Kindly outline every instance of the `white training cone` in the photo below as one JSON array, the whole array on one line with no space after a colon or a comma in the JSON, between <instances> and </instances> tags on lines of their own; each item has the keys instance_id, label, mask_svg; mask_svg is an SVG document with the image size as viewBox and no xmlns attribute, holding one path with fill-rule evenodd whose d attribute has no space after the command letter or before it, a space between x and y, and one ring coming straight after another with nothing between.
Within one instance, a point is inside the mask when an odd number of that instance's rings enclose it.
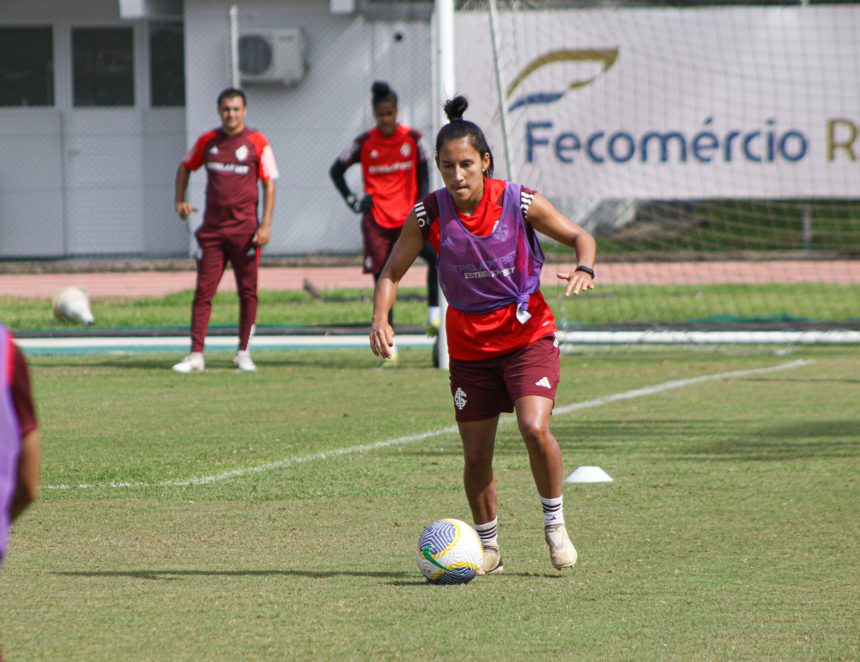
<instances>
[{"instance_id":1,"label":"white training cone","mask_svg":"<svg viewBox=\"0 0 860 662\"><path fill-rule=\"evenodd\" d=\"M607 474L602 468L595 466L581 466L565 479L565 483L592 483L613 482L612 477Z\"/></svg>"},{"instance_id":2,"label":"white training cone","mask_svg":"<svg viewBox=\"0 0 860 662\"><path fill-rule=\"evenodd\" d=\"M91 311L89 297L86 291L79 287L68 287L58 290L53 297L53 313L56 318L85 324L89 325L94 323L94 317Z\"/></svg>"}]
</instances>

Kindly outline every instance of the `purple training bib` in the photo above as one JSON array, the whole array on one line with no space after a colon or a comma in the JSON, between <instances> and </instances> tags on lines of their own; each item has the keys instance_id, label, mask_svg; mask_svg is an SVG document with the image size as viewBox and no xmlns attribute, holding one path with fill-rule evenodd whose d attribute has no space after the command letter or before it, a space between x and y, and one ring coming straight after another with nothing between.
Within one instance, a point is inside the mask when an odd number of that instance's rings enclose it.
<instances>
[{"instance_id":1,"label":"purple training bib","mask_svg":"<svg viewBox=\"0 0 860 662\"><path fill-rule=\"evenodd\" d=\"M523 194L521 184L506 182L501 216L491 234L485 237L478 237L467 230L460 219L448 189L438 189L435 194L439 209L440 245L438 264L440 286L449 304L461 312L470 313L486 313L517 303L517 318L523 324L531 317L527 309L530 296L539 289L541 268L544 261L543 252L533 229L525 222L523 212L532 196Z\"/></svg>"},{"instance_id":2,"label":"purple training bib","mask_svg":"<svg viewBox=\"0 0 860 662\"><path fill-rule=\"evenodd\" d=\"M0 564L5 555L11 521L10 509L16 486L17 465L21 442L19 424L12 397L12 389L8 367L12 360L12 346L10 334L6 328L0 325Z\"/></svg>"}]
</instances>

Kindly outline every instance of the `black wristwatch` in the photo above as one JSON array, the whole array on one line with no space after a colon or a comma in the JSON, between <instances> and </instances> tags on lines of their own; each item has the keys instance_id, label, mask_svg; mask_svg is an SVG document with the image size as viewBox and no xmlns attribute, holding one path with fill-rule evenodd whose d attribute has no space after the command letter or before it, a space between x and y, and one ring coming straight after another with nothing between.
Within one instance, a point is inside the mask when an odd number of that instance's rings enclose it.
<instances>
[{"instance_id":1,"label":"black wristwatch","mask_svg":"<svg viewBox=\"0 0 860 662\"><path fill-rule=\"evenodd\" d=\"M593 269L589 267L583 265L579 265L581 266L576 267L575 271L581 271L587 274L593 279L595 278L595 273Z\"/></svg>"}]
</instances>

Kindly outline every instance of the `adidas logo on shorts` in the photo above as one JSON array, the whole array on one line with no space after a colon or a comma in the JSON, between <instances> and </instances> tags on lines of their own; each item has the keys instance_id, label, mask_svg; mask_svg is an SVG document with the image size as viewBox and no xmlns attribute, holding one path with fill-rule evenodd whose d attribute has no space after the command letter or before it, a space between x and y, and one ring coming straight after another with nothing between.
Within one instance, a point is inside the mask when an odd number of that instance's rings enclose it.
<instances>
[{"instance_id":1,"label":"adidas logo on shorts","mask_svg":"<svg viewBox=\"0 0 860 662\"><path fill-rule=\"evenodd\" d=\"M547 377L543 376L539 381L535 382L535 385L547 388L547 389L551 389L552 387L550 382Z\"/></svg>"}]
</instances>

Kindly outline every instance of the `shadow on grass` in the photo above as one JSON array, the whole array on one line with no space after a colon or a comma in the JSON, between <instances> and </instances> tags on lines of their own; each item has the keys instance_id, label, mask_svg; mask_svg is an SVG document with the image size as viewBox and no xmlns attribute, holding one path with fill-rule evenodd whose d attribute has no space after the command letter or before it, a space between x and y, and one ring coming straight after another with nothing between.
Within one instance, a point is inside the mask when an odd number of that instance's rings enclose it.
<instances>
[{"instance_id":1,"label":"shadow on grass","mask_svg":"<svg viewBox=\"0 0 860 662\"><path fill-rule=\"evenodd\" d=\"M593 453L633 452L639 455L650 455L684 460L709 461L787 461L807 459L840 459L860 456L860 425L857 420L811 420L792 422L774 421L769 425L759 422L698 419L587 422L559 421L553 423L553 429L562 446L563 452L581 456ZM520 452L519 444L504 441L495 451L501 455Z\"/></svg>"},{"instance_id":2,"label":"shadow on grass","mask_svg":"<svg viewBox=\"0 0 860 662\"><path fill-rule=\"evenodd\" d=\"M840 459L860 457L860 436L857 421L834 421L802 422L789 425L776 425L765 429L757 428L744 435L734 435L730 438L713 441L685 451L678 458L715 461L779 461L816 458L823 459Z\"/></svg>"},{"instance_id":3,"label":"shadow on grass","mask_svg":"<svg viewBox=\"0 0 860 662\"><path fill-rule=\"evenodd\" d=\"M826 377L816 378L803 377L793 378L783 376L777 379L773 378L769 379L750 377L745 378L744 382L756 382L771 385L775 383L824 384L860 384L860 379L842 378L830 378Z\"/></svg>"},{"instance_id":4,"label":"shadow on grass","mask_svg":"<svg viewBox=\"0 0 860 662\"><path fill-rule=\"evenodd\" d=\"M150 580L175 581L186 577L296 577L314 579L327 579L346 576L380 579L390 579L385 585L401 587L412 587L425 586L430 583L413 573L401 571L392 572L370 571L366 572L334 570L282 570L274 569L242 570L168 570L89 571L69 571L51 573L58 576L78 578L124 578ZM564 578L564 575L557 573L507 572L501 577L523 577L542 578L555 580Z\"/></svg>"},{"instance_id":5,"label":"shadow on grass","mask_svg":"<svg viewBox=\"0 0 860 662\"><path fill-rule=\"evenodd\" d=\"M497 575L490 579L484 579L476 578L477 583L482 583L488 581L496 582L503 581L507 578L530 578L555 580L566 579L566 575L559 573L552 574L548 573L518 572L510 572L506 570L502 575ZM400 587L421 587L429 585L434 586L429 581L420 579L406 581L396 581L386 582L386 585ZM444 587L447 586L459 586L450 584L441 584L436 586Z\"/></svg>"},{"instance_id":6,"label":"shadow on grass","mask_svg":"<svg viewBox=\"0 0 860 662\"><path fill-rule=\"evenodd\" d=\"M322 579L345 576L391 579L413 577L414 573L371 571L367 572L332 570L282 570L276 569L222 570L174 570L167 569L163 570L75 571L55 572L51 574L67 577L94 578L115 578L119 577L136 579L155 580L175 580L186 577L272 577L277 576Z\"/></svg>"}]
</instances>

